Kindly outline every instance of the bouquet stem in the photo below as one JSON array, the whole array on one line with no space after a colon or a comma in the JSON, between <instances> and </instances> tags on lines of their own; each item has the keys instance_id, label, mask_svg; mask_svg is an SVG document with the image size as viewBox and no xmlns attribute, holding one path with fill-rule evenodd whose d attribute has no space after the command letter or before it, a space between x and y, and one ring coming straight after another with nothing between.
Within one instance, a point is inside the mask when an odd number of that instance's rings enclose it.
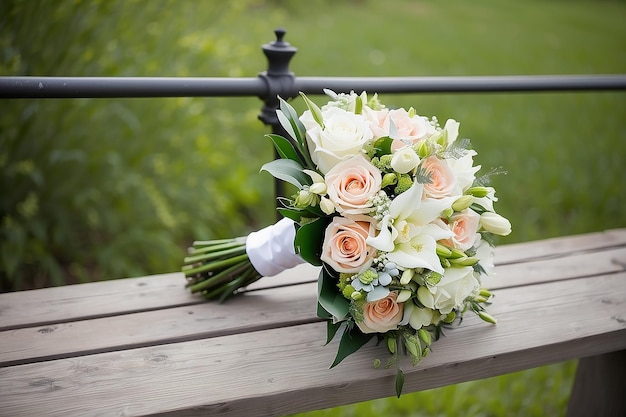
<instances>
[{"instance_id":1,"label":"bouquet stem","mask_svg":"<svg viewBox=\"0 0 626 417\"><path fill-rule=\"evenodd\" d=\"M254 268L246 252L246 238L237 238L233 239L223 239L211 241L196 241L189 250L188 255L184 260L182 270L187 280L187 286L192 293L199 293L208 299L217 299L221 302L238 292L242 288L258 280L261 276Z\"/></svg>"}]
</instances>

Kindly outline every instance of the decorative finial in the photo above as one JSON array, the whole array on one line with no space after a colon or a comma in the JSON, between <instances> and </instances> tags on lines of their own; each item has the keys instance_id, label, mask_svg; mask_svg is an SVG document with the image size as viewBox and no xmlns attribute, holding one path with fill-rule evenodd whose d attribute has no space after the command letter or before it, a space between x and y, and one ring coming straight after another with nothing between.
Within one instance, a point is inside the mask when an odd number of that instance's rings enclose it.
<instances>
[{"instance_id":1,"label":"decorative finial","mask_svg":"<svg viewBox=\"0 0 626 417\"><path fill-rule=\"evenodd\" d=\"M286 33L286 30L283 28L276 28L274 32L276 36L276 41L273 43L277 44L281 44L281 46L284 42L283 39Z\"/></svg>"}]
</instances>

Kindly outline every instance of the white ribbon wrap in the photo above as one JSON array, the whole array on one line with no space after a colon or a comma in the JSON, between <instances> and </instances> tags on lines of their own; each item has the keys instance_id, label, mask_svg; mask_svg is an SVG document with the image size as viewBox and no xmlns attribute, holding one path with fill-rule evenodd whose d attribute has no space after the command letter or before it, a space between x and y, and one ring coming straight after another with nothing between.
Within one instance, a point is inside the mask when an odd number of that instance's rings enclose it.
<instances>
[{"instance_id":1,"label":"white ribbon wrap","mask_svg":"<svg viewBox=\"0 0 626 417\"><path fill-rule=\"evenodd\" d=\"M295 253L294 243L295 233L295 228L294 221L287 218L283 218L275 224L255 232L249 234L246 241L246 252L252 264L256 270L260 275L268 277L273 276L283 271L294 267L305 262L302 258Z\"/></svg>"}]
</instances>

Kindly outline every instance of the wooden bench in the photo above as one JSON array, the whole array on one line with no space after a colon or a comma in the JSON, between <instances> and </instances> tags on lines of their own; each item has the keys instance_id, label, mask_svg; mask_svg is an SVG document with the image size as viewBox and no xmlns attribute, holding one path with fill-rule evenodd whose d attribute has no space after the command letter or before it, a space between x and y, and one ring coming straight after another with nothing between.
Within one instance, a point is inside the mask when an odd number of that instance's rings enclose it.
<instances>
[{"instance_id":1,"label":"wooden bench","mask_svg":"<svg viewBox=\"0 0 626 417\"><path fill-rule=\"evenodd\" d=\"M324 408L394 395L395 369L372 369L373 359L385 356L381 347L371 343L333 369L328 369L336 352L336 341L324 347L325 327L315 316L317 269L304 264L277 277L262 279L245 294L222 305L205 301L185 291L183 274L176 273L5 294L0 295L0 416L177 415L272 416ZM489 311L500 320L494 327L472 315L435 344L435 352L413 369L408 359L402 364L406 374L405 392L418 391L583 357L568 410L571 415L623 415L626 363L626 228L597 233L500 246L496 249L497 275L484 283L497 294Z\"/></svg>"}]
</instances>

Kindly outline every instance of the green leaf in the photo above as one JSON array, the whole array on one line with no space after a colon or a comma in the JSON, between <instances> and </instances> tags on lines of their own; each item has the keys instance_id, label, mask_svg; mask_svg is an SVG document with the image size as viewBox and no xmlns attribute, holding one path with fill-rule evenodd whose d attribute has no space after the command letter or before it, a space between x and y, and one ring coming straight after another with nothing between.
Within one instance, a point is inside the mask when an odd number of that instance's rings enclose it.
<instances>
[{"instance_id":1,"label":"green leaf","mask_svg":"<svg viewBox=\"0 0 626 417\"><path fill-rule=\"evenodd\" d=\"M391 154L391 147L393 140L391 137L381 137L383 138L379 138L375 143L374 146L376 150L375 155L376 156L380 157L384 155Z\"/></svg>"},{"instance_id":2,"label":"green leaf","mask_svg":"<svg viewBox=\"0 0 626 417\"><path fill-rule=\"evenodd\" d=\"M317 306L317 317L327 320L332 320L333 316L327 311L323 308L321 304L318 301Z\"/></svg>"},{"instance_id":3,"label":"green leaf","mask_svg":"<svg viewBox=\"0 0 626 417\"><path fill-rule=\"evenodd\" d=\"M321 266L322 264L320 259L323 241L325 232L329 219L321 217L299 227L296 232L294 242L296 250L305 261L315 266Z\"/></svg>"},{"instance_id":4,"label":"green leaf","mask_svg":"<svg viewBox=\"0 0 626 417\"><path fill-rule=\"evenodd\" d=\"M357 351L370 340L371 340L374 335L373 333L367 334L362 333L358 328L354 327L349 330L345 329L341 338L337 354L330 368L332 368L340 363L344 359L351 354Z\"/></svg>"},{"instance_id":5,"label":"green leaf","mask_svg":"<svg viewBox=\"0 0 626 417\"><path fill-rule=\"evenodd\" d=\"M342 323L336 323L332 321L334 320L328 320L327 323L327 337L326 344L330 343L339 329L342 325Z\"/></svg>"},{"instance_id":6,"label":"green leaf","mask_svg":"<svg viewBox=\"0 0 626 417\"><path fill-rule=\"evenodd\" d=\"M404 381L404 375L401 369L399 367L397 370L395 385L396 394L399 399L402 393Z\"/></svg>"},{"instance_id":7,"label":"green leaf","mask_svg":"<svg viewBox=\"0 0 626 417\"><path fill-rule=\"evenodd\" d=\"M287 208L277 208L278 212L284 217L286 217L298 223L300 222L302 217L304 213L302 210L299 210Z\"/></svg>"},{"instance_id":8,"label":"green leaf","mask_svg":"<svg viewBox=\"0 0 626 417\"><path fill-rule=\"evenodd\" d=\"M281 110L277 110L276 112L278 119L280 123L283 128L288 134L291 137L295 140L298 140L297 134L294 130L293 126L290 121Z\"/></svg>"},{"instance_id":9,"label":"green leaf","mask_svg":"<svg viewBox=\"0 0 626 417\"><path fill-rule=\"evenodd\" d=\"M302 146L305 141L305 133L306 129L300 120L295 109L279 96L280 110L288 123L291 125L291 130L294 134L293 138L297 140ZM281 120L281 126L283 123ZM289 131L286 127L285 129ZM280 121L280 115L279 118Z\"/></svg>"},{"instance_id":10,"label":"green leaf","mask_svg":"<svg viewBox=\"0 0 626 417\"><path fill-rule=\"evenodd\" d=\"M338 320L343 320L349 314L350 303L339 291L336 285L337 278L332 277L323 267L318 278L318 303L323 309Z\"/></svg>"},{"instance_id":11,"label":"green leaf","mask_svg":"<svg viewBox=\"0 0 626 417\"><path fill-rule=\"evenodd\" d=\"M300 164L290 159L278 159L265 164L261 167L261 171L266 171L276 178L289 183L301 189L306 185L311 185L312 181L308 175L302 172L303 168Z\"/></svg>"},{"instance_id":12,"label":"green leaf","mask_svg":"<svg viewBox=\"0 0 626 417\"><path fill-rule=\"evenodd\" d=\"M273 134L269 134L265 136L271 139L277 151L281 158L293 160L301 165L305 165L304 164L293 145L289 140L279 135Z\"/></svg>"},{"instance_id":13,"label":"green leaf","mask_svg":"<svg viewBox=\"0 0 626 417\"><path fill-rule=\"evenodd\" d=\"M314 119L318 124L320 127L324 128L323 118L322 113L319 107L304 94L305 93L300 92L300 94L304 100Z\"/></svg>"}]
</instances>

